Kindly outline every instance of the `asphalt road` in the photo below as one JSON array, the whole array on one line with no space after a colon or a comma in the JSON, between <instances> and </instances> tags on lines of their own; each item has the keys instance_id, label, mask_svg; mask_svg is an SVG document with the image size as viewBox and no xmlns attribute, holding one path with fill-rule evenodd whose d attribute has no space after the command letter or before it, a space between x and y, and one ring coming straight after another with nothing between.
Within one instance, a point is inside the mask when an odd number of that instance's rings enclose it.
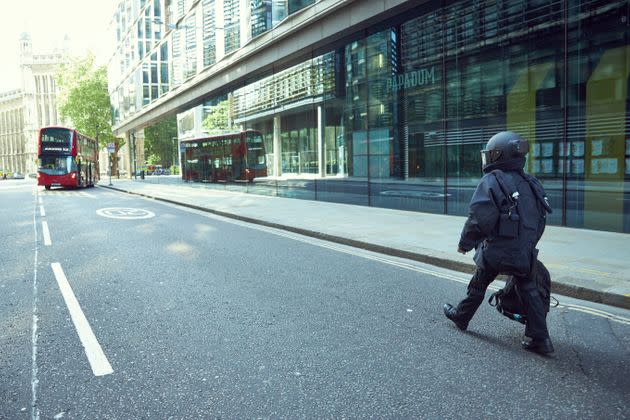
<instances>
[{"instance_id":1,"label":"asphalt road","mask_svg":"<svg viewBox=\"0 0 630 420\"><path fill-rule=\"evenodd\" d=\"M630 414L630 311L561 297L564 308L552 309L548 321L556 351L553 357L538 356L519 349L521 326L500 316L494 309L484 304L465 334L458 330L441 315L442 302L456 302L464 294L466 276L433 267L230 220L100 188L44 191L29 180L0 183L0 236L2 240L0 292L0 418L111 418L504 418L627 418Z\"/></svg>"}]
</instances>

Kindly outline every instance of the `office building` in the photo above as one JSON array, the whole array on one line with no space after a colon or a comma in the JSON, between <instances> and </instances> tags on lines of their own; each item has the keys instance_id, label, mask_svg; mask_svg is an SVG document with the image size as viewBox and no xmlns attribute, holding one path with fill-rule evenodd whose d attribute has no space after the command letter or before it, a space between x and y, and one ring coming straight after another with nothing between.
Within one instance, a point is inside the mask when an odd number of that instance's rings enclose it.
<instances>
[{"instance_id":1,"label":"office building","mask_svg":"<svg viewBox=\"0 0 630 420\"><path fill-rule=\"evenodd\" d=\"M526 170L540 178L547 189L554 211L549 220L552 224L630 233L630 146L628 102L628 76L630 72L630 12L626 0L481 0L477 1L329 0L310 1L218 0L122 1L114 17L118 49L110 64L110 80L116 133L133 138L134 133L168 115L178 114L180 138L202 136L201 120L217 105L227 100L232 129L256 129L263 133L269 177L242 187L247 192L463 216L481 172L480 151L492 134L506 129L518 132L531 142Z\"/></svg>"}]
</instances>

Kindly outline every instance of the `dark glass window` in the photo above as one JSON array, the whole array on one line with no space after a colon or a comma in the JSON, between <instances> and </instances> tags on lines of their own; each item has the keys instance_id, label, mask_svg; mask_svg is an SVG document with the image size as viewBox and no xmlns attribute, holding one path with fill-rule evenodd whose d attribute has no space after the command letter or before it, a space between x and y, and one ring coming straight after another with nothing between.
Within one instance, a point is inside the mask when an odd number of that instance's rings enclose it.
<instances>
[{"instance_id":1,"label":"dark glass window","mask_svg":"<svg viewBox=\"0 0 630 420\"><path fill-rule=\"evenodd\" d=\"M202 5L203 9L203 53L204 67L214 64L216 60L216 37L215 33L216 29L215 18L215 0L204 0Z\"/></svg>"},{"instance_id":2,"label":"dark glass window","mask_svg":"<svg viewBox=\"0 0 630 420\"><path fill-rule=\"evenodd\" d=\"M630 47L630 37L628 7L627 1L584 1L574 0L569 2L568 55L568 119L567 141L554 151L558 157L558 170L566 176L566 223L570 226L625 232L630 232L630 139L630 107L628 87Z\"/></svg>"},{"instance_id":3,"label":"dark glass window","mask_svg":"<svg viewBox=\"0 0 630 420\"><path fill-rule=\"evenodd\" d=\"M252 38L272 28L272 0L251 0L251 26Z\"/></svg>"},{"instance_id":4,"label":"dark glass window","mask_svg":"<svg viewBox=\"0 0 630 420\"><path fill-rule=\"evenodd\" d=\"M547 2L545 7L521 1L499 2L488 1L475 4L460 2L441 10L446 38L444 57L446 108L444 128L438 131L445 155L448 178L447 202L449 214L466 214L470 197L481 174L480 151L491 136L497 132L505 130L515 131L528 139L534 151L529 157L526 170L545 180L557 179L554 151L562 140L562 117L563 29L561 22L562 1ZM562 190L555 182L547 185L553 207L562 207ZM561 210L552 216L560 221Z\"/></svg>"},{"instance_id":5,"label":"dark glass window","mask_svg":"<svg viewBox=\"0 0 630 420\"><path fill-rule=\"evenodd\" d=\"M283 117L281 122L282 164L282 173L292 173L296 174L309 173L317 173L318 162L317 147L317 133L315 117L315 113L310 109L306 111L297 113Z\"/></svg>"},{"instance_id":6,"label":"dark glass window","mask_svg":"<svg viewBox=\"0 0 630 420\"><path fill-rule=\"evenodd\" d=\"M154 0L153 7L154 16L155 18L159 18L161 15L161 0Z\"/></svg>"},{"instance_id":7,"label":"dark glass window","mask_svg":"<svg viewBox=\"0 0 630 420\"><path fill-rule=\"evenodd\" d=\"M195 14L186 19L185 40L186 50L185 48L186 60L184 74L185 79L189 78L193 76L197 73L197 61L196 50L197 48L196 39Z\"/></svg>"},{"instance_id":8,"label":"dark glass window","mask_svg":"<svg viewBox=\"0 0 630 420\"><path fill-rule=\"evenodd\" d=\"M228 53L240 48L240 0L224 0L224 30L225 52Z\"/></svg>"},{"instance_id":9,"label":"dark glass window","mask_svg":"<svg viewBox=\"0 0 630 420\"><path fill-rule=\"evenodd\" d=\"M345 53L345 104L343 116L344 132L346 137L345 142L348 148L348 175L367 178L368 174L367 111L368 88L367 83L366 40L359 40L346 46Z\"/></svg>"},{"instance_id":10,"label":"dark glass window","mask_svg":"<svg viewBox=\"0 0 630 420\"><path fill-rule=\"evenodd\" d=\"M315 3L315 0L288 0L288 14L291 14L305 7L314 3Z\"/></svg>"}]
</instances>

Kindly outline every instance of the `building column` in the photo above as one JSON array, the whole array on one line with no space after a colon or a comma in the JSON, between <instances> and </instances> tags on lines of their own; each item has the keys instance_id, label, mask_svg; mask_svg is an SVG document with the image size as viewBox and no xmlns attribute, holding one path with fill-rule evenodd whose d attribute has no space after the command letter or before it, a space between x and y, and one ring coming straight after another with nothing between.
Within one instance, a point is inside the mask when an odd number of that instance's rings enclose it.
<instances>
[{"instance_id":1,"label":"building column","mask_svg":"<svg viewBox=\"0 0 630 420\"><path fill-rule=\"evenodd\" d=\"M319 105L317 108L317 134L318 156L318 162L319 176L323 178L326 176L326 167L325 144L325 112L323 106Z\"/></svg>"},{"instance_id":2,"label":"building column","mask_svg":"<svg viewBox=\"0 0 630 420\"><path fill-rule=\"evenodd\" d=\"M16 134L19 130L19 128L16 109L11 110L11 122L10 126L12 127L12 133L14 133L10 141L9 147L10 161L9 165L13 165L14 161L14 155L16 154L17 134Z\"/></svg>"},{"instance_id":3,"label":"building column","mask_svg":"<svg viewBox=\"0 0 630 420\"><path fill-rule=\"evenodd\" d=\"M127 133L128 140L130 144L130 148L131 152L129 157L130 163L130 174L129 178L136 179L136 146L135 131Z\"/></svg>"},{"instance_id":4,"label":"building column","mask_svg":"<svg viewBox=\"0 0 630 420\"><path fill-rule=\"evenodd\" d=\"M215 28L221 28L219 29L215 29L215 51L216 57L215 59L218 63L225 55L225 33L224 4L223 0L216 0L215 3Z\"/></svg>"},{"instance_id":5,"label":"building column","mask_svg":"<svg viewBox=\"0 0 630 420\"><path fill-rule=\"evenodd\" d=\"M240 28L239 27L240 35L240 47L244 46L251 38L251 25L250 23L251 19L251 15L250 0L239 0L239 6Z\"/></svg>"},{"instance_id":6,"label":"building column","mask_svg":"<svg viewBox=\"0 0 630 420\"><path fill-rule=\"evenodd\" d=\"M281 131L281 120L280 116L274 116L273 123L273 150L274 156L273 167L275 176L282 176L282 154Z\"/></svg>"},{"instance_id":7,"label":"building column","mask_svg":"<svg viewBox=\"0 0 630 420\"><path fill-rule=\"evenodd\" d=\"M38 111L38 118L39 128L47 125L45 121L45 108L43 90L43 85L44 81L43 76L37 76L39 83L39 90L36 90L35 95L35 100Z\"/></svg>"},{"instance_id":8,"label":"building column","mask_svg":"<svg viewBox=\"0 0 630 420\"><path fill-rule=\"evenodd\" d=\"M48 98L48 112L49 116L48 120L50 125L57 125L57 122L55 118L55 114L54 110L55 104L55 93L53 87L53 75L48 76L48 87L49 87L47 96Z\"/></svg>"},{"instance_id":9,"label":"building column","mask_svg":"<svg viewBox=\"0 0 630 420\"><path fill-rule=\"evenodd\" d=\"M120 172L126 172L126 178L131 178L131 160L130 158L131 154L131 150L129 138L129 134L126 132L125 137L126 140L125 143L118 151L117 157L119 158L117 170L118 170L117 176L119 176Z\"/></svg>"}]
</instances>

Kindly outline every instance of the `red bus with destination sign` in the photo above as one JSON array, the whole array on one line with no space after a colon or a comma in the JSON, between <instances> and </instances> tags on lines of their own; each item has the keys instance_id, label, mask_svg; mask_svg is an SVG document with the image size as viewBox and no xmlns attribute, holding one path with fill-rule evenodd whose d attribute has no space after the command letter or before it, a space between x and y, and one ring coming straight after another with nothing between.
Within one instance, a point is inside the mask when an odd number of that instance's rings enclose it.
<instances>
[{"instance_id":1,"label":"red bus with destination sign","mask_svg":"<svg viewBox=\"0 0 630 420\"><path fill-rule=\"evenodd\" d=\"M62 127L53 126L40 128L38 143L38 152L39 164L37 177L39 186L44 186L47 190L54 186L75 188L80 187L93 187L99 180L98 146L97 141L84 135L73 129Z\"/></svg>"}]
</instances>

